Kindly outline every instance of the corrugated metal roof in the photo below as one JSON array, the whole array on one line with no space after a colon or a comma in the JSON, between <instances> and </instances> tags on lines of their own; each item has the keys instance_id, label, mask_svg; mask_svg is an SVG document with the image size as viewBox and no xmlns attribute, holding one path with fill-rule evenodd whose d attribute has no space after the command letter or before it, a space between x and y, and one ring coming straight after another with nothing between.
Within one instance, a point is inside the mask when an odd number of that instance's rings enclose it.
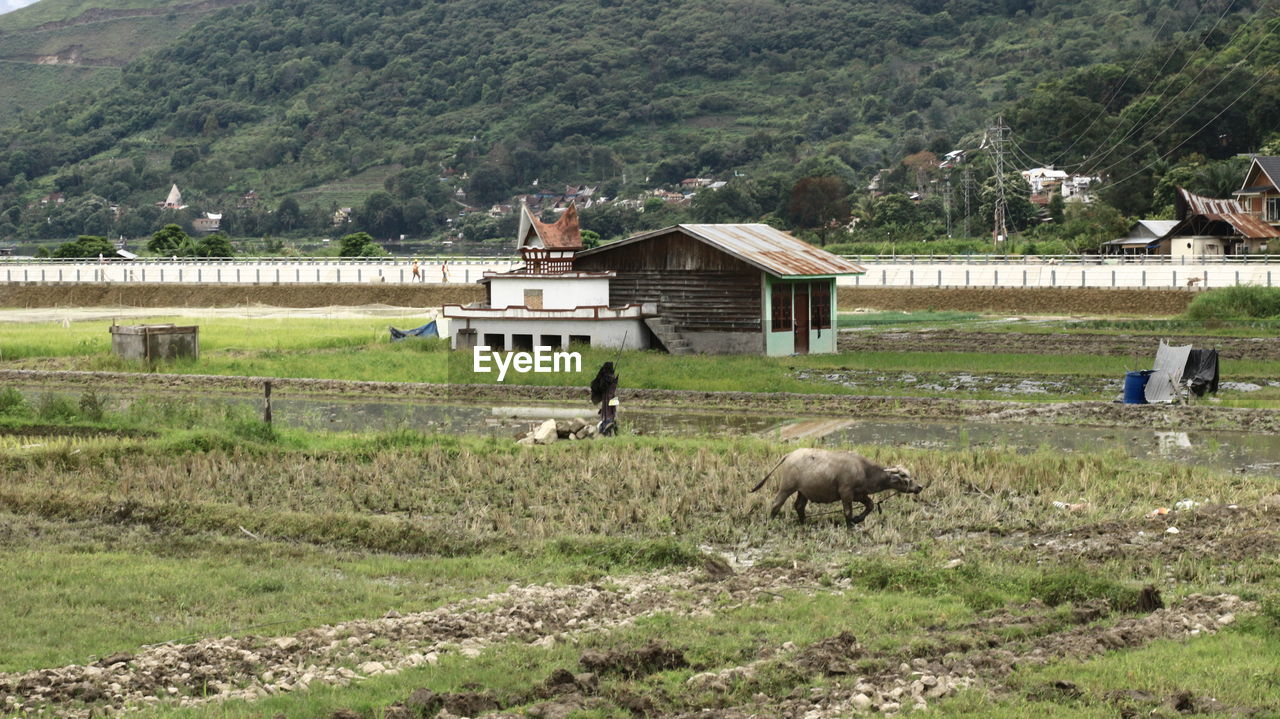
<instances>
[{"instance_id":1,"label":"corrugated metal roof","mask_svg":"<svg viewBox=\"0 0 1280 719\"><path fill-rule=\"evenodd\" d=\"M1179 187L1177 191L1184 204L1181 214L1183 220L1190 214L1206 215L1217 214L1244 213L1248 210L1236 199L1218 199L1205 197L1198 195Z\"/></svg>"},{"instance_id":2,"label":"corrugated metal roof","mask_svg":"<svg viewBox=\"0 0 1280 719\"><path fill-rule=\"evenodd\" d=\"M1138 220L1136 224L1145 227L1156 238L1161 237L1171 230L1178 224L1178 220Z\"/></svg>"},{"instance_id":3,"label":"corrugated metal roof","mask_svg":"<svg viewBox=\"0 0 1280 719\"><path fill-rule=\"evenodd\" d=\"M766 224L682 224L633 237L579 254L592 254L625 244L631 244L672 232L678 231L707 243L726 253L776 276L784 277L865 274L865 268L820 248L811 245Z\"/></svg>"},{"instance_id":4,"label":"corrugated metal roof","mask_svg":"<svg viewBox=\"0 0 1280 719\"><path fill-rule=\"evenodd\" d=\"M1194 216L1200 216L1210 220L1226 222L1242 235L1254 239L1272 238L1280 235L1277 230L1248 210L1243 203L1234 199L1217 199L1200 196L1181 188L1177 188L1178 196L1180 200L1179 215L1184 222Z\"/></svg>"}]
</instances>

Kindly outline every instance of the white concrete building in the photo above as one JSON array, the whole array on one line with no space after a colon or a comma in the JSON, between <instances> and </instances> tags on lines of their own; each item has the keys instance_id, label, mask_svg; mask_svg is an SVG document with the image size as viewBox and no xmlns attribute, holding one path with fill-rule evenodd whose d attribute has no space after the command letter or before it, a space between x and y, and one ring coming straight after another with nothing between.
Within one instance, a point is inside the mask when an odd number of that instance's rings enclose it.
<instances>
[{"instance_id":1,"label":"white concrete building","mask_svg":"<svg viewBox=\"0 0 1280 719\"><path fill-rule=\"evenodd\" d=\"M486 302L464 306L444 305L443 316L449 320L449 336L454 350L486 345L493 350L530 350L536 346L565 348L575 344L599 347L642 349L649 347L649 333L643 318L656 315L656 305L640 303L609 307L610 282L617 274L611 271L581 272L572 270L573 255L582 248L576 208L572 203L555 223L542 223L522 204L518 244L526 266L507 273L485 272L480 282L486 289Z\"/></svg>"}]
</instances>

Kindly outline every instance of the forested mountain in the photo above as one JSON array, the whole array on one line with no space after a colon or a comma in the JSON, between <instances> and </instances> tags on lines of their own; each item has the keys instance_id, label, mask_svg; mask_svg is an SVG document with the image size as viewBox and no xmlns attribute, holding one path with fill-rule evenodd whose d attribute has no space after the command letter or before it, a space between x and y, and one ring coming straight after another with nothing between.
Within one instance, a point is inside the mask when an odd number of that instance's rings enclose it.
<instances>
[{"instance_id":1,"label":"forested mountain","mask_svg":"<svg viewBox=\"0 0 1280 719\"><path fill-rule=\"evenodd\" d=\"M0 99L0 124L11 122L25 111L37 110L80 93L112 86L120 80L120 68L140 56L145 51L168 44L210 12L249 0L44 0L0 16Z\"/></svg>"},{"instance_id":2,"label":"forested mountain","mask_svg":"<svg viewBox=\"0 0 1280 719\"><path fill-rule=\"evenodd\" d=\"M599 184L604 195L630 194L699 174L737 180L690 211L712 219L753 219L772 214L780 223L803 227L837 218L822 197L845 209L877 169L898 168L886 178L901 190L917 186L930 157L957 148L976 149L994 114L1004 109L1019 149L1030 157L1134 176L1110 194L1125 213L1147 210L1161 171L1190 151L1217 157L1258 149L1280 114L1276 82L1254 82L1279 59L1273 9L1256 11L1251 1L1061 0L889 0L595 1L258 0L209 15L174 41L124 66L117 84L41 109L0 134L0 237L70 236L78 233L142 235L167 220L153 205L176 181L194 208L227 209L230 232L245 235L326 229L332 214L324 188L346 187L362 227L380 235L437 233L457 210L451 193L460 186L476 206L556 183ZM256 209L231 210L250 188L263 198ZM597 222L614 230L636 220L600 213ZM31 204L53 190L65 196L58 209ZM980 233L980 198L974 197L975 234Z\"/></svg>"}]
</instances>

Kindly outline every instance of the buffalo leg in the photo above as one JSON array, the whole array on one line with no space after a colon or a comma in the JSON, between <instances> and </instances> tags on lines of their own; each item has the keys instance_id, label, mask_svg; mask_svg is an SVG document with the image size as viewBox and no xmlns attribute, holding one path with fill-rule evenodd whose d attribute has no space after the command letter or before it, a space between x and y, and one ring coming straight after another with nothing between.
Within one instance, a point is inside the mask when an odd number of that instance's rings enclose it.
<instances>
[{"instance_id":1,"label":"buffalo leg","mask_svg":"<svg viewBox=\"0 0 1280 719\"><path fill-rule=\"evenodd\" d=\"M794 504L795 511L797 515L798 523L804 524L806 519L805 510L808 500L804 494L798 494Z\"/></svg>"},{"instance_id":2,"label":"buffalo leg","mask_svg":"<svg viewBox=\"0 0 1280 719\"><path fill-rule=\"evenodd\" d=\"M854 518L852 510L852 501L848 499L842 499L843 512L847 526L852 527L862 518Z\"/></svg>"},{"instance_id":3,"label":"buffalo leg","mask_svg":"<svg viewBox=\"0 0 1280 719\"><path fill-rule=\"evenodd\" d=\"M785 502L795 490L780 490L776 495L771 507L770 518L776 518Z\"/></svg>"},{"instance_id":4,"label":"buffalo leg","mask_svg":"<svg viewBox=\"0 0 1280 719\"><path fill-rule=\"evenodd\" d=\"M851 523L854 524L860 523L873 511L875 504L873 500L868 496L856 498L864 507L862 513L852 518ZM846 504L846 517L851 511L851 501Z\"/></svg>"}]
</instances>

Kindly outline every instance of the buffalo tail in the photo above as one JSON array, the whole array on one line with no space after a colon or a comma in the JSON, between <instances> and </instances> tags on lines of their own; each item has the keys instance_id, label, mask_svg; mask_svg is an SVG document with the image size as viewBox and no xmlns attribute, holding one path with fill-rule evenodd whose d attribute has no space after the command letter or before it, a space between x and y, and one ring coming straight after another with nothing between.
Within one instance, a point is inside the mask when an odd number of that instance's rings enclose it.
<instances>
[{"instance_id":1,"label":"buffalo tail","mask_svg":"<svg viewBox=\"0 0 1280 719\"><path fill-rule=\"evenodd\" d=\"M759 490L782 463L786 461L787 456L784 456L770 471L754 488L749 491L751 492L755 492Z\"/></svg>"}]
</instances>

